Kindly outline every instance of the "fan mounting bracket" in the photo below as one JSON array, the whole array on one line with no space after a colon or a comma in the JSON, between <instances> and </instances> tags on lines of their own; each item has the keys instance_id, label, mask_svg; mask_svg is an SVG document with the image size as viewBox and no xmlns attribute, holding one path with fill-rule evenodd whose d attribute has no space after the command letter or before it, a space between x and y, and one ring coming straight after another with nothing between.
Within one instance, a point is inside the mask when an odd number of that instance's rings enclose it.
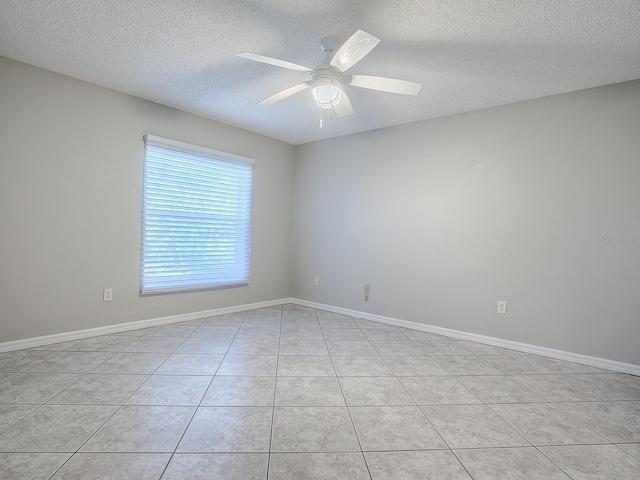
<instances>
[{"instance_id":1,"label":"fan mounting bracket","mask_svg":"<svg viewBox=\"0 0 640 480\"><path fill-rule=\"evenodd\" d=\"M332 37L326 37L320 40L320 46L323 51L329 56L330 54L338 49L340 45L339 41Z\"/></svg>"}]
</instances>

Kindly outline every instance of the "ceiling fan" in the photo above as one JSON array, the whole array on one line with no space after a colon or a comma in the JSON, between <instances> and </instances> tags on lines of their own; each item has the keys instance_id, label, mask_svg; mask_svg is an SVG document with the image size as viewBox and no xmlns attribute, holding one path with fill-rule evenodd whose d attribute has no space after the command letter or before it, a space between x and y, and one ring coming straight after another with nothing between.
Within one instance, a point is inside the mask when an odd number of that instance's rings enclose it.
<instances>
[{"instance_id":1,"label":"ceiling fan","mask_svg":"<svg viewBox=\"0 0 640 480\"><path fill-rule=\"evenodd\" d=\"M320 44L327 57L320 65L313 69L278 59L248 52L243 52L237 55L244 58L308 74L312 78L308 81L295 85L277 93L259 102L258 105L270 105L307 89L311 88L314 99L321 109L331 109L340 117L347 116L353 113L353 109L344 89L345 85L381 91L409 95L417 95L421 88L421 84L397 79L364 75L347 75L343 73L361 60L381 41L377 37L358 29L341 47L338 41L330 37L321 40Z\"/></svg>"}]
</instances>

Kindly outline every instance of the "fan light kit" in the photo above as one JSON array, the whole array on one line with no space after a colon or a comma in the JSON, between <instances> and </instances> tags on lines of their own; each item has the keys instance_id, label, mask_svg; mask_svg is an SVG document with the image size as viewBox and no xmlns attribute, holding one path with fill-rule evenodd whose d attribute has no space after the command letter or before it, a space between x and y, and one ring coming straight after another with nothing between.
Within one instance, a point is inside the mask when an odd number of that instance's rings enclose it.
<instances>
[{"instance_id":1,"label":"fan light kit","mask_svg":"<svg viewBox=\"0 0 640 480\"><path fill-rule=\"evenodd\" d=\"M270 105L305 90L310 88L314 99L321 110L320 128L322 125L322 112L328 110L341 117L353 114L353 109L344 89L345 85L393 93L409 95L417 95L421 88L421 84L397 79L364 75L344 75L344 72L350 68L363 58L381 41L377 38L360 29L332 54L339 44L335 39L329 37L322 40L320 44L326 55L325 60L313 70L309 68L274 58L247 52L243 52L237 55L244 58L308 74L311 78L309 81L292 86L261 101L257 105Z\"/></svg>"}]
</instances>

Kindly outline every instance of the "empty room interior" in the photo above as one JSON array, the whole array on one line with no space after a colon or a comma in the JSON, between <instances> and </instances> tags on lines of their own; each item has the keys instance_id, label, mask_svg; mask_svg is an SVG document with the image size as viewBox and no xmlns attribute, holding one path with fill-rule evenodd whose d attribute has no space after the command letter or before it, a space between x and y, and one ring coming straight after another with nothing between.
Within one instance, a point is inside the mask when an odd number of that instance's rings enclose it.
<instances>
[{"instance_id":1,"label":"empty room interior","mask_svg":"<svg viewBox=\"0 0 640 480\"><path fill-rule=\"evenodd\" d=\"M526 2L406 0L304 2L297 0L184 1L4 0L0 6L0 479L284 480L638 480L640 472L640 12L637 0Z\"/></svg>"}]
</instances>

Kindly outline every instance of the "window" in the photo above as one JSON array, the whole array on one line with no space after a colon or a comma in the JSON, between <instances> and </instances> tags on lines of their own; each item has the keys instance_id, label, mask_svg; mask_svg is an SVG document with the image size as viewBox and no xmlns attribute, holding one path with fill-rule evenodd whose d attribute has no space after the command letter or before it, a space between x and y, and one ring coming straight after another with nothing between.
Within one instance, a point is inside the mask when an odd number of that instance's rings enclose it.
<instances>
[{"instance_id":1,"label":"window","mask_svg":"<svg viewBox=\"0 0 640 480\"><path fill-rule=\"evenodd\" d=\"M141 295L222 288L246 285L249 283L251 204L253 160L146 134L145 140L141 271Z\"/></svg>"}]
</instances>

